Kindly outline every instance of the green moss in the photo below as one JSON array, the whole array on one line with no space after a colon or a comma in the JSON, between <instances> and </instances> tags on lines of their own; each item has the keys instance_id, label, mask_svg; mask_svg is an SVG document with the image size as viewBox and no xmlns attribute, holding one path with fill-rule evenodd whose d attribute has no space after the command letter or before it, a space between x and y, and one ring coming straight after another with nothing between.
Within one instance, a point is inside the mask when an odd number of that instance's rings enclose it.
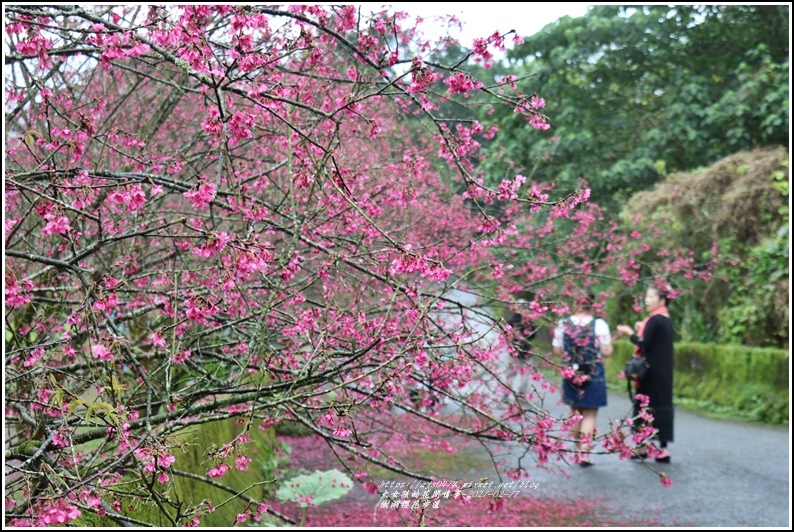
<instances>
[{"instance_id":1,"label":"green moss","mask_svg":"<svg viewBox=\"0 0 794 532\"><path fill-rule=\"evenodd\" d=\"M674 400L678 406L716 417L727 417L774 424L787 424L789 417L789 395L788 380L789 354L786 350L729 345L686 343L677 343L675 349ZM625 362L633 354L633 346L624 339L614 342L614 353L606 363L607 378L612 390L625 390L625 381L617 379Z\"/></svg>"},{"instance_id":2,"label":"green moss","mask_svg":"<svg viewBox=\"0 0 794 532\"><path fill-rule=\"evenodd\" d=\"M316 434L304 425L294 420L282 420L276 424L275 429L276 433L280 435L293 436L306 436Z\"/></svg>"},{"instance_id":3,"label":"green moss","mask_svg":"<svg viewBox=\"0 0 794 532\"><path fill-rule=\"evenodd\" d=\"M182 456L175 454L177 459L176 464L185 463L184 469L203 476L214 464L208 460L208 451L219 448L231 441L243 430L233 419L203 424L200 429L183 435L187 444ZM255 428L248 433L252 440L244 448L243 454L253 460L248 465L248 471L240 471L235 466L233 456L225 460L232 467L220 480L225 484L239 491L245 490L255 483L273 479L269 472L272 467L275 450L275 437L272 431L261 431ZM177 477L176 481L179 492L182 499L197 504L206 498L212 501L216 511L202 518L200 526L232 526L235 522L235 517L245 509L246 503L242 500L233 501L223 506L219 506L230 497L230 493L187 478ZM261 499L267 486L262 486L246 491L246 495L255 499Z\"/></svg>"},{"instance_id":4,"label":"green moss","mask_svg":"<svg viewBox=\"0 0 794 532\"><path fill-rule=\"evenodd\" d=\"M249 434L252 442L246 443L242 454L252 459L246 472L236 469L233 456L227 457L226 462L231 468L223 477L215 480L256 500L261 500L272 484L266 482L274 478L270 473L277 463L275 434L272 429L265 431L254 429ZM229 527L234 526L236 515L246 510L246 501L233 498L233 494L200 481L171 474L171 482L164 484L155 484L155 489L161 492L167 490L170 497L180 499L182 510L197 505L206 500L215 508L215 512L202 514L200 527ZM232 441L244 428L233 419L207 423L187 429L178 437L182 447L173 451L176 460L172 467L204 477L214 463L210 461L208 452ZM174 508L157 506L153 501L142 499L145 495L140 479L132 474L128 474L115 486L116 494L115 499L104 501L111 505L118 500L121 504L121 515L163 527L173 526L165 512L175 516ZM109 518L84 511L82 516L75 521L75 526L100 527L120 526ZM261 482L266 483L249 489L254 485Z\"/></svg>"},{"instance_id":5,"label":"green moss","mask_svg":"<svg viewBox=\"0 0 794 532\"><path fill-rule=\"evenodd\" d=\"M96 514L83 511L79 517L70 522L70 525L79 528L110 528L118 525L107 517L102 517Z\"/></svg>"}]
</instances>

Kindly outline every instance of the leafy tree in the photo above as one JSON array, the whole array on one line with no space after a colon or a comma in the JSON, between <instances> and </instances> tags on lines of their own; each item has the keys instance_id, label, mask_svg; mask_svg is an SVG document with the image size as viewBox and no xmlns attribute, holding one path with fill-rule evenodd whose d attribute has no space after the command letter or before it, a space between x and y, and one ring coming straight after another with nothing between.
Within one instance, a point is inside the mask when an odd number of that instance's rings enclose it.
<instances>
[{"instance_id":1,"label":"leafy tree","mask_svg":"<svg viewBox=\"0 0 794 532\"><path fill-rule=\"evenodd\" d=\"M535 365L523 368L530 384L523 392L509 384L519 367L510 356L511 331L482 304L507 303L513 287L530 285L537 297L527 307L528 318L551 321L566 310L565 291L597 276L624 276L636 282L635 260L600 214L586 187L558 198L552 188L513 174L492 188L477 169L479 146L495 132L489 123L438 117L439 98L430 88L439 81L471 105L505 106L539 130L547 127L540 96L473 78L462 65L432 65L424 59L441 49L426 41L408 15L383 11L368 17L351 6L292 6L288 8L197 4L190 6L5 6L6 31L5 302L6 522L10 526L68 524L83 513L127 525L195 525L226 500L192 500L176 487L174 476L209 485L246 504L238 522L278 515L261 504L266 486L276 483L263 463L251 469L251 433L289 420L352 459L341 464L350 477L377 490L372 475L384 470L427 481L429 473L402 464L382 443L397 433L408 441L450 448L450 434L470 440L523 442L543 466L553 457L577 459L568 449L570 419L553 419L542 404L550 385ZM202 451L205 475L191 473L175 452L193 446L192 430L221 420L236 420L240 432ZM486 65L503 39L498 34L477 42L471 54ZM604 451L630 455L623 425L603 440ZM230 469L251 473L250 487L241 491L225 482ZM507 259L518 246L532 258L517 265ZM147 511L133 515L121 501L131 497ZM500 471L518 479L527 470Z\"/></svg>"},{"instance_id":2,"label":"leafy tree","mask_svg":"<svg viewBox=\"0 0 794 532\"><path fill-rule=\"evenodd\" d=\"M585 16L573 19L564 17L507 53L511 62L548 101L547 111L552 117L553 129L543 135L528 135L526 124L499 110L503 133L497 140L498 157L487 166L497 176L507 158L523 170L539 166L533 177L572 189L581 177L588 180L595 200L605 205L626 199L631 193L651 187L669 173L691 170L711 164L728 155L757 146L788 145L789 117L789 5L628 6L604 5L591 7Z\"/></svg>"}]
</instances>

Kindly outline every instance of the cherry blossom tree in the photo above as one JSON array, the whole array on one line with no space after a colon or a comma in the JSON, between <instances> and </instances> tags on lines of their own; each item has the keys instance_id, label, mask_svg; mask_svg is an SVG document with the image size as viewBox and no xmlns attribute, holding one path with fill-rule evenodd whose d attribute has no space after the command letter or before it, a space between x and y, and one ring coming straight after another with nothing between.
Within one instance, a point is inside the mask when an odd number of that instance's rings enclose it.
<instances>
[{"instance_id":1,"label":"cherry blossom tree","mask_svg":"<svg viewBox=\"0 0 794 532\"><path fill-rule=\"evenodd\" d=\"M527 381L520 391L510 383L520 366L512 354L511 331L491 308L510 303L517 289L531 289L535 297L524 310L530 319L549 323L567 310L564 296L571 287L621 276L633 284L644 274L630 241L588 198L588 188L560 191L517 174L489 190L477 169L480 141L498 136L496 124L438 117L438 106L451 99L482 110L506 105L541 131L550 127L542 97L532 92L528 79L475 79L465 66L474 62L487 68L510 35L495 34L473 42L467 63L444 65L428 60L448 43L426 39L408 13L384 11L369 14L352 6L6 6L5 324L6 524L13 526L67 524L83 513L97 513L123 524L136 524L115 501L123 480L136 479L147 503L162 510L171 525L198 525L216 501L182 501L169 486L186 473L177 451L189 429L222 419L238 419L238 435L206 451L206 472L191 479L221 486L229 469L248 469L251 435L288 419L352 458L346 465L356 480L377 489L367 467L376 466L418 479L429 478L391 457L383 439L416 431L424 444L452 447L450 435L466 440L522 442L542 465L557 459L575 461L567 430L576 420L550 415L542 398L559 394L537 366L521 366ZM603 439L603 450L626 454L632 444L625 425ZM247 503L252 520L272 511L260 503L260 491L233 494ZM668 272L695 270L693 259L671 259ZM501 472L519 478L528 474L522 469ZM547 353L537 352L537 360L555 363Z\"/></svg>"}]
</instances>

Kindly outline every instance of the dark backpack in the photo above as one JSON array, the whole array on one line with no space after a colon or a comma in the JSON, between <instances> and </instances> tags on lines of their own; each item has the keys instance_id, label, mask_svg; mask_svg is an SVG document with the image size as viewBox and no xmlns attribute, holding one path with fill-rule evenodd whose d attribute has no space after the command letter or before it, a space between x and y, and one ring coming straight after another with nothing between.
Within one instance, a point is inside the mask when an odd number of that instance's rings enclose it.
<instances>
[{"instance_id":1,"label":"dark backpack","mask_svg":"<svg viewBox=\"0 0 794 532\"><path fill-rule=\"evenodd\" d=\"M589 377L595 373L596 368L599 358L599 350L596 343L596 335L595 331L596 323L596 318L592 319L589 325L575 325L569 317L563 323L564 327L563 332L563 347L565 355L569 364L577 375L585 375Z\"/></svg>"}]
</instances>

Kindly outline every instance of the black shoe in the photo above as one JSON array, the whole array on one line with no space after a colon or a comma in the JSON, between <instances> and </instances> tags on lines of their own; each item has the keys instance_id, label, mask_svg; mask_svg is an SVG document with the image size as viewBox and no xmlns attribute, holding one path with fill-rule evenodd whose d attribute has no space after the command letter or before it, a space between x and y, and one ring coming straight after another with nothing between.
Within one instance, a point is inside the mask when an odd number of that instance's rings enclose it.
<instances>
[{"instance_id":1,"label":"black shoe","mask_svg":"<svg viewBox=\"0 0 794 532\"><path fill-rule=\"evenodd\" d=\"M655 458L655 462L660 463L670 463L671 459L670 455L667 455L667 456Z\"/></svg>"},{"instance_id":2,"label":"black shoe","mask_svg":"<svg viewBox=\"0 0 794 532\"><path fill-rule=\"evenodd\" d=\"M594 465L593 462L592 462L588 460L582 460L584 461L580 461L579 464L582 467L589 467Z\"/></svg>"}]
</instances>

